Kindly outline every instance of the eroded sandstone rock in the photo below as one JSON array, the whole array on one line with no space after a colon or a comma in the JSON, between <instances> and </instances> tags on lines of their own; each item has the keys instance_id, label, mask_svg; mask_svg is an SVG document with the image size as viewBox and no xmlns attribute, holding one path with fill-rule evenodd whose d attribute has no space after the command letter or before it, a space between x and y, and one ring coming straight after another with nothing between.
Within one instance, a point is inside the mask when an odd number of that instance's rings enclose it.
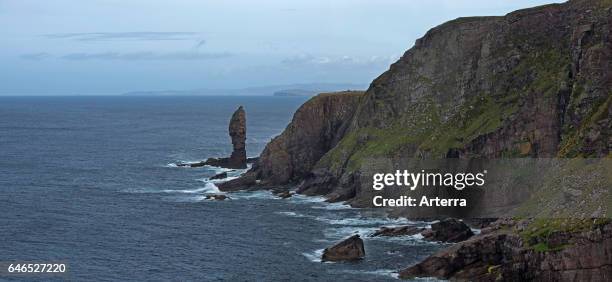
<instances>
[{"instance_id":1,"label":"eroded sandstone rock","mask_svg":"<svg viewBox=\"0 0 612 282\"><path fill-rule=\"evenodd\" d=\"M365 252L363 240L361 239L359 235L354 235L338 243L331 247L325 249L322 256L322 261L344 261L357 260L361 259L365 256Z\"/></svg>"},{"instance_id":2,"label":"eroded sandstone rock","mask_svg":"<svg viewBox=\"0 0 612 282\"><path fill-rule=\"evenodd\" d=\"M233 149L232 153L227 162L226 167L231 168L241 169L246 168L247 161L246 152L246 114L243 106L240 106L233 114L230 120L228 131L232 141Z\"/></svg>"},{"instance_id":3,"label":"eroded sandstone rock","mask_svg":"<svg viewBox=\"0 0 612 282\"><path fill-rule=\"evenodd\" d=\"M251 158L247 159L246 154L246 114L243 106L240 106L233 114L230 120L228 130L232 143L233 149L230 157L225 158L208 158L207 160L193 163L177 163L176 165L180 167L201 167L206 165L233 169L242 169L247 168L247 163L255 162L259 158Z\"/></svg>"}]
</instances>

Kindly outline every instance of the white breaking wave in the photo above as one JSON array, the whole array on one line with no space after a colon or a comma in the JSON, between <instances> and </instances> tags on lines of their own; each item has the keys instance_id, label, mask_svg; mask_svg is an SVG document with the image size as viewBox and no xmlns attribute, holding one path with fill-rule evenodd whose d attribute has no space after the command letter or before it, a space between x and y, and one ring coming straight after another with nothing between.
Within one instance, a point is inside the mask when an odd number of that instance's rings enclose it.
<instances>
[{"instance_id":1,"label":"white breaking wave","mask_svg":"<svg viewBox=\"0 0 612 282\"><path fill-rule=\"evenodd\" d=\"M227 177L222 179L218 179L210 180L208 178L204 178L207 180L199 180L205 182L209 182L217 184L222 183L239 178L239 176L232 176L234 177L229 176Z\"/></svg>"},{"instance_id":2,"label":"white breaking wave","mask_svg":"<svg viewBox=\"0 0 612 282\"><path fill-rule=\"evenodd\" d=\"M439 242L423 240L424 237L420 234L409 235L403 236L384 236L368 237L369 240L384 241L406 246L411 246L434 245L440 245L441 243Z\"/></svg>"},{"instance_id":3,"label":"white breaking wave","mask_svg":"<svg viewBox=\"0 0 612 282\"><path fill-rule=\"evenodd\" d=\"M307 215L306 215L290 211L280 211L278 212L274 212L277 214L283 215L291 217L302 218L310 218L313 216Z\"/></svg>"},{"instance_id":4,"label":"white breaking wave","mask_svg":"<svg viewBox=\"0 0 612 282\"><path fill-rule=\"evenodd\" d=\"M317 250L310 252L306 252L302 253L302 255L312 262L318 262L320 263L322 261L321 258L324 251L324 249L317 249Z\"/></svg>"},{"instance_id":5,"label":"white breaking wave","mask_svg":"<svg viewBox=\"0 0 612 282\"><path fill-rule=\"evenodd\" d=\"M174 202L186 202L191 203L200 202L205 200L205 196L203 195L190 195L188 196L184 195L178 196L174 195L176 196L166 196L161 198L165 201Z\"/></svg>"},{"instance_id":6,"label":"white breaking wave","mask_svg":"<svg viewBox=\"0 0 612 282\"><path fill-rule=\"evenodd\" d=\"M391 218L361 218L363 217L355 218L332 219L324 217L316 217L316 220L334 225L348 225L353 226L376 225L385 225L396 224L396 225L413 223L405 218L389 219Z\"/></svg>"},{"instance_id":7,"label":"white breaking wave","mask_svg":"<svg viewBox=\"0 0 612 282\"><path fill-rule=\"evenodd\" d=\"M330 241L334 241L351 236L357 234L363 239L369 239L369 236L379 229L376 227L338 227L336 228L327 228L323 231L325 238L329 239Z\"/></svg>"},{"instance_id":8,"label":"white breaking wave","mask_svg":"<svg viewBox=\"0 0 612 282\"><path fill-rule=\"evenodd\" d=\"M396 279L399 279L399 273L395 270L384 269L381 269L377 270L370 271L350 270L341 270L336 272L338 273L359 274L379 275L389 277Z\"/></svg>"},{"instance_id":9,"label":"white breaking wave","mask_svg":"<svg viewBox=\"0 0 612 282\"><path fill-rule=\"evenodd\" d=\"M339 210L354 209L356 209L347 204L341 203L324 203L326 204L316 205L312 206L313 209L317 209L334 210Z\"/></svg>"},{"instance_id":10,"label":"white breaking wave","mask_svg":"<svg viewBox=\"0 0 612 282\"><path fill-rule=\"evenodd\" d=\"M205 183L207 184L203 187L195 189L179 190L166 189L161 191L163 193L185 193L189 194L206 193L219 193L221 192L215 184L211 183Z\"/></svg>"},{"instance_id":11,"label":"white breaking wave","mask_svg":"<svg viewBox=\"0 0 612 282\"><path fill-rule=\"evenodd\" d=\"M206 183L204 187L200 187L195 189L186 189L182 190L178 189L165 189L161 190L148 188L131 188L122 190L122 192L133 193L158 194L156 193L167 194L196 194L201 193L199 194L206 193L221 193L221 192L214 183Z\"/></svg>"},{"instance_id":12,"label":"white breaking wave","mask_svg":"<svg viewBox=\"0 0 612 282\"><path fill-rule=\"evenodd\" d=\"M245 192L232 192L231 194L233 199L273 199L277 200L281 199L276 196L270 191L264 190L259 190L261 191Z\"/></svg>"},{"instance_id":13,"label":"white breaking wave","mask_svg":"<svg viewBox=\"0 0 612 282\"><path fill-rule=\"evenodd\" d=\"M172 162L165 165L165 167L174 168L191 168L188 166L180 166L177 164L182 164L189 165L193 164L200 163L200 161L188 161L180 160L178 161Z\"/></svg>"},{"instance_id":14,"label":"white breaking wave","mask_svg":"<svg viewBox=\"0 0 612 282\"><path fill-rule=\"evenodd\" d=\"M301 202L304 203L320 203L325 202L326 198L325 198L321 196L308 196L300 194L295 194L295 195L291 197L291 199L299 203Z\"/></svg>"}]
</instances>

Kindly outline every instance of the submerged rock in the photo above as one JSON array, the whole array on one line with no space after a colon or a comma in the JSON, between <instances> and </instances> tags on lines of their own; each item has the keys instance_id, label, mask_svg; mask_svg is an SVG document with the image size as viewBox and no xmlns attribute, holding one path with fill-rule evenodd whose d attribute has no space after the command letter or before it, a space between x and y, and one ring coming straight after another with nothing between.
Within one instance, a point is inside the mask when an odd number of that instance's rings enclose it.
<instances>
[{"instance_id":1,"label":"submerged rock","mask_svg":"<svg viewBox=\"0 0 612 282\"><path fill-rule=\"evenodd\" d=\"M225 195L221 194L209 194L208 196L207 194L205 199L210 200L225 200L230 198Z\"/></svg>"},{"instance_id":2,"label":"submerged rock","mask_svg":"<svg viewBox=\"0 0 612 282\"><path fill-rule=\"evenodd\" d=\"M207 164L203 161L195 163L176 163L176 166L181 167L201 167Z\"/></svg>"},{"instance_id":3,"label":"submerged rock","mask_svg":"<svg viewBox=\"0 0 612 282\"><path fill-rule=\"evenodd\" d=\"M331 247L325 249L322 256L322 261L342 261L357 260L361 259L365 256L365 252L363 240L361 239L359 235L354 235L338 243Z\"/></svg>"},{"instance_id":4,"label":"submerged rock","mask_svg":"<svg viewBox=\"0 0 612 282\"><path fill-rule=\"evenodd\" d=\"M448 218L440 221L431 225L431 229L425 230L422 234L425 240L433 241L448 242L458 242L466 240L475 234L470 229L464 222L452 218Z\"/></svg>"},{"instance_id":5,"label":"submerged rock","mask_svg":"<svg viewBox=\"0 0 612 282\"><path fill-rule=\"evenodd\" d=\"M290 191L280 191L282 192L275 193L275 195L283 199L289 198L293 196L294 193Z\"/></svg>"},{"instance_id":6,"label":"submerged rock","mask_svg":"<svg viewBox=\"0 0 612 282\"><path fill-rule=\"evenodd\" d=\"M426 229L422 228L413 226L411 226L385 227L383 226L373 234L372 233L371 237L384 236L405 236L414 235L420 233Z\"/></svg>"},{"instance_id":7,"label":"submerged rock","mask_svg":"<svg viewBox=\"0 0 612 282\"><path fill-rule=\"evenodd\" d=\"M211 177L210 176L210 180L223 179L228 177L228 176L227 172L223 172L218 174L217 174Z\"/></svg>"},{"instance_id":8,"label":"submerged rock","mask_svg":"<svg viewBox=\"0 0 612 282\"><path fill-rule=\"evenodd\" d=\"M234 191L245 190L256 185L257 183L256 174L249 172L247 172L240 177L236 179L230 180L226 182L218 184L217 187L222 191Z\"/></svg>"}]
</instances>

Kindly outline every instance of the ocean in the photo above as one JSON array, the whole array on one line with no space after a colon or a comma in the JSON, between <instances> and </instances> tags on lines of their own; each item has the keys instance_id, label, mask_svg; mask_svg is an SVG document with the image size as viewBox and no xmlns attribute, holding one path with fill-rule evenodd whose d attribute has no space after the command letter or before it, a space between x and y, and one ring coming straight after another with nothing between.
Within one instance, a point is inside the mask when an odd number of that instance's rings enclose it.
<instances>
[{"instance_id":1,"label":"ocean","mask_svg":"<svg viewBox=\"0 0 612 282\"><path fill-rule=\"evenodd\" d=\"M390 238L367 237L382 225L412 224L425 226L429 223L386 218L380 209L353 209L343 204L328 204L318 197L295 196L289 199L279 199L266 191L229 193L230 201L205 201L204 194L217 191L215 185L206 179L223 170L211 167L191 168L177 167L172 164L230 155L231 145L227 130L230 115L241 104L247 112L247 151L249 156L257 156L271 138L279 134L289 122L294 112L306 99L301 97L0 97L0 262L64 262L69 273L52 278L85 281L370 281L396 280L395 271L420 261L443 246L421 240L418 236ZM366 259L350 263L323 263L319 260L322 249L353 233L359 233L365 241ZM36 276L0 276L0 280L40 279Z\"/></svg>"}]
</instances>

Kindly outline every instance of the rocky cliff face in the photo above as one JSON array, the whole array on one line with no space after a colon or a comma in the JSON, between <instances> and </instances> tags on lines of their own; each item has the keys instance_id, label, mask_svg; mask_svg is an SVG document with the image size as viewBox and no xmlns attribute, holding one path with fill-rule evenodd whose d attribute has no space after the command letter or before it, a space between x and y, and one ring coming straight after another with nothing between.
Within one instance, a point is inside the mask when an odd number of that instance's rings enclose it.
<instances>
[{"instance_id":1,"label":"rocky cliff face","mask_svg":"<svg viewBox=\"0 0 612 282\"><path fill-rule=\"evenodd\" d=\"M324 155L298 191L309 194L322 194L333 200L360 199L360 190L359 176L373 158L426 158L577 157L595 157L608 156L612 142L610 133L612 126L612 76L610 69L612 62L611 12L612 1L571 1L563 4L555 4L517 11L502 17L459 18L432 29L383 74L374 81L364 95L344 135L337 145Z\"/></svg>"},{"instance_id":2,"label":"rocky cliff face","mask_svg":"<svg viewBox=\"0 0 612 282\"><path fill-rule=\"evenodd\" d=\"M322 156L337 144L347 127L350 120L364 92L356 91L346 91L344 92L319 94L308 101L297 110L291 122L281 135L277 136L266 146L252 172L257 174L257 178L262 180L262 185L281 185L299 181L309 173Z\"/></svg>"},{"instance_id":3,"label":"rocky cliff face","mask_svg":"<svg viewBox=\"0 0 612 282\"><path fill-rule=\"evenodd\" d=\"M400 271L400 278L429 277L465 281L610 281L612 277L612 224L606 221L598 221L564 223L547 220L549 225L557 225L554 232L548 226L547 233L537 234L530 231L537 222L521 222L505 221L483 230L482 234L443 250L419 263ZM536 230L543 230L540 226Z\"/></svg>"},{"instance_id":4,"label":"rocky cliff face","mask_svg":"<svg viewBox=\"0 0 612 282\"><path fill-rule=\"evenodd\" d=\"M455 158L462 159L611 157L612 139L612 0L576 0L517 11L501 17L460 18L433 28L384 73L375 79L364 94L315 97L301 108L283 134L268 144L256 166L242 178L224 185L230 190L261 183L273 186L299 182L298 192L310 195L324 195L331 201L347 201L356 206L371 206L372 182L362 183L360 176L373 169L372 160L433 159ZM402 277L434 276L444 278L492 281L497 279L558 281L563 280L610 281L612 225L608 222L556 224L548 219L542 224L536 220L523 226L512 221L509 227L490 230L441 252L401 272ZM548 194L538 194L545 200L529 204L535 209L568 210L576 206L588 206L609 196L609 186L597 191L585 181L571 189L550 190ZM500 194L494 189L478 197L492 203L512 196L512 192ZM549 207L581 195L590 197L580 202ZM396 214L412 217L418 209L400 208ZM608 199L599 208L593 216L607 215ZM419 217L438 216L435 211ZM599 176L609 182L605 170ZM552 188L558 182L548 181Z\"/></svg>"},{"instance_id":5,"label":"rocky cliff face","mask_svg":"<svg viewBox=\"0 0 612 282\"><path fill-rule=\"evenodd\" d=\"M578 0L517 11L501 17L483 17L461 18L443 24L430 30L387 71L373 81L366 93L345 93L341 95L321 95L310 100L297 111L292 122L281 135L268 144L255 168L247 175L251 184L257 178L262 184L277 185L301 182L297 192L312 195L324 195L331 201L350 200L353 205L367 206L372 195L367 183L361 183L360 176L371 169L371 159L397 159L553 157L595 157L610 156L612 119L612 76L610 69L612 62L612 1L584 1Z\"/></svg>"},{"instance_id":6,"label":"rocky cliff face","mask_svg":"<svg viewBox=\"0 0 612 282\"><path fill-rule=\"evenodd\" d=\"M577 0L561 4L554 4L517 11L501 17L483 17L461 18L443 24L430 30L387 71L375 79L364 94L322 95L307 102L296 114L292 122L282 134L269 143L255 167L248 175L250 184L257 178L262 184L277 185L300 182L298 192L310 195L325 195L331 202L348 200L355 206L367 206L371 201L371 183L362 183L360 178L373 168L370 162L374 159L400 160L409 158L424 159L457 158L463 159L486 158L609 157L612 144L612 73L612 2L607 0ZM499 198L508 195L488 195Z\"/></svg>"}]
</instances>

